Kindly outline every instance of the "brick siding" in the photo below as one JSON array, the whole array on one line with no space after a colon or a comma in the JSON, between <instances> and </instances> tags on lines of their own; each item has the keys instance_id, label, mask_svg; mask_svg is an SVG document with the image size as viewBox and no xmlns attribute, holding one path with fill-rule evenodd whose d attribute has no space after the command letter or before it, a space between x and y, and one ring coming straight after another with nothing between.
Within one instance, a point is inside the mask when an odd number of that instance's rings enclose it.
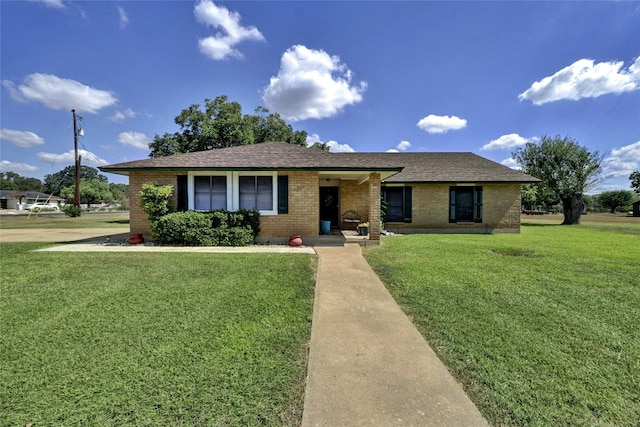
<instances>
[{"instance_id":1,"label":"brick siding","mask_svg":"<svg viewBox=\"0 0 640 427\"><path fill-rule=\"evenodd\" d=\"M140 203L141 195L142 185L146 183L152 183L160 185L170 185L174 187L173 194L169 204L174 211L177 207L177 177L175 172L155 172L147 171L139 172L131 171L129 175L130 209L130 230L131 234L140 233L146 236L150 236L151 232L149 226L147 215L143 211Z\"/></svg>"},{"instance_id":2,"label":"brick siding","mask_svg":"<svg viewBox=\"0 0 640 427\"><path fill-rule=\"evenodd\" d=\"M279 175L288 175L288 213L268 216L262 215L260 219L260 231L257 241L263 243L280 243L287 240L290 235L301 235L304 242L317 240L319 233L319 178L317 172L280 172Z\"/></svg>"},{"instance_id":3,"label":"brick siding","mask_svg":"<svg viewBox=\"0 0 640 427\"><path fill-rule=\"evenodd\" d=\"M386 228L390 231L401 232L430 232L475 233L519 233L520 229L521 194L521 184L483 184L483 219L481 223L449 223L449 184L418 184L412 186L412 223L388 223Z\"/></svg>"}]
</instances>

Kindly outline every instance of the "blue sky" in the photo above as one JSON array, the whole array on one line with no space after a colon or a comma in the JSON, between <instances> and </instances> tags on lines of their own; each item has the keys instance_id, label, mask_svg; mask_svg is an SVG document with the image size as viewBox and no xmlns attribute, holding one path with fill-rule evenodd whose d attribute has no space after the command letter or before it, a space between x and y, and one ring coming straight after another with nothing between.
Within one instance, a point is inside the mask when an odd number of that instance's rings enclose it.
<instances>
[{"instance_id":1,"label":"blue sky","mask_svg":"<svg viewBox=\"0 0 640 427\"><path fill-rule=\"evenodd\" d=\"M72 108L82 117L84 136L79 140L83 165L98 166L149 157L148 143L156 135L179 130L173 118L188 106L222 94L240 103L248 115L259 105L281 114L294 128L309 132L309 142L326 141L333 151L470 151L513 168L512 150L543 135L567 135L604 156L604 181L590 192L630 188L629 173L640 168L640 2L345 2L79 1L1 1L0 169L39 178L74 164ZM126 178L109 174L110 181L126 182Z\"/></svg>"}]
</instances>

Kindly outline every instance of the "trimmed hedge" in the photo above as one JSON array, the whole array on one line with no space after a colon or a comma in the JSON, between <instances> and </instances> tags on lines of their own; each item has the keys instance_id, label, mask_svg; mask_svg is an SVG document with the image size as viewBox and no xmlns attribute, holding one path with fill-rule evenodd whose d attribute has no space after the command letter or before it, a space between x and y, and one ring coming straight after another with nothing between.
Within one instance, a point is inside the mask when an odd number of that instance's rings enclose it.
<instances>
[{"instance_id":1,"label":"trimmed hedge","mask_svg":"<svg viewBox=\"0 0 640 427\"><path fill-rule=\"evenodd\" d=\"M220 211L202 212L190 211L170 213L159 218L155 224L154 235L154 240L160 244L186 246L247 246L253 244L259 231L259 212L254 210L243 210L234 212Z\"/></svg>"}]
</instances>

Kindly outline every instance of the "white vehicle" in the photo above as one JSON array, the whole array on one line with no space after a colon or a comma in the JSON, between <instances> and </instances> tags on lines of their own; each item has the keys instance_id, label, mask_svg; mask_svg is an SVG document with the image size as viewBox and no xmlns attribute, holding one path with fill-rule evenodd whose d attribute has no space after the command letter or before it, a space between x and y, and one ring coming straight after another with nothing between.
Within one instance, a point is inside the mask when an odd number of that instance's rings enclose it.
<instances>
[{"instance_id":1,"label":"white vehicle","mask_svg":"<svg viewBox=\"0 0 640 427\"><path fill-rule=\"evenodd\" d=\"M28 210L33 211L56 210L59 210L59 207L57 205L43 202L39 202L33 204L28 207Z\"/></svg>"}]
</instances>

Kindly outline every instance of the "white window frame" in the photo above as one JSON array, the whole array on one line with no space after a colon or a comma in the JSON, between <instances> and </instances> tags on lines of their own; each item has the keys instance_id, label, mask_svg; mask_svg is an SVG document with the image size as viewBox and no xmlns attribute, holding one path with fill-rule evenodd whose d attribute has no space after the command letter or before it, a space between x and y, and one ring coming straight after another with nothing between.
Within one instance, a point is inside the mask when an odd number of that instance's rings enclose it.
<instances>
[{"instance_id":1,"label":"white window frame","mask_svg":"<svg viewBox=\"0 0 640 427\"><path fill-rule=\"evenodd\" d=\"M269 210L259 210L261 215L277 215L278 197L277 172L246 171L236 172L197 171L188 173L188 207L191 211L195 209L195 193L194 176L225 176L227 184L227 209L230 211L237 211L239 208L239 176L272 176L272 205L273 209Z\"/></svg>"}]
</instances>

